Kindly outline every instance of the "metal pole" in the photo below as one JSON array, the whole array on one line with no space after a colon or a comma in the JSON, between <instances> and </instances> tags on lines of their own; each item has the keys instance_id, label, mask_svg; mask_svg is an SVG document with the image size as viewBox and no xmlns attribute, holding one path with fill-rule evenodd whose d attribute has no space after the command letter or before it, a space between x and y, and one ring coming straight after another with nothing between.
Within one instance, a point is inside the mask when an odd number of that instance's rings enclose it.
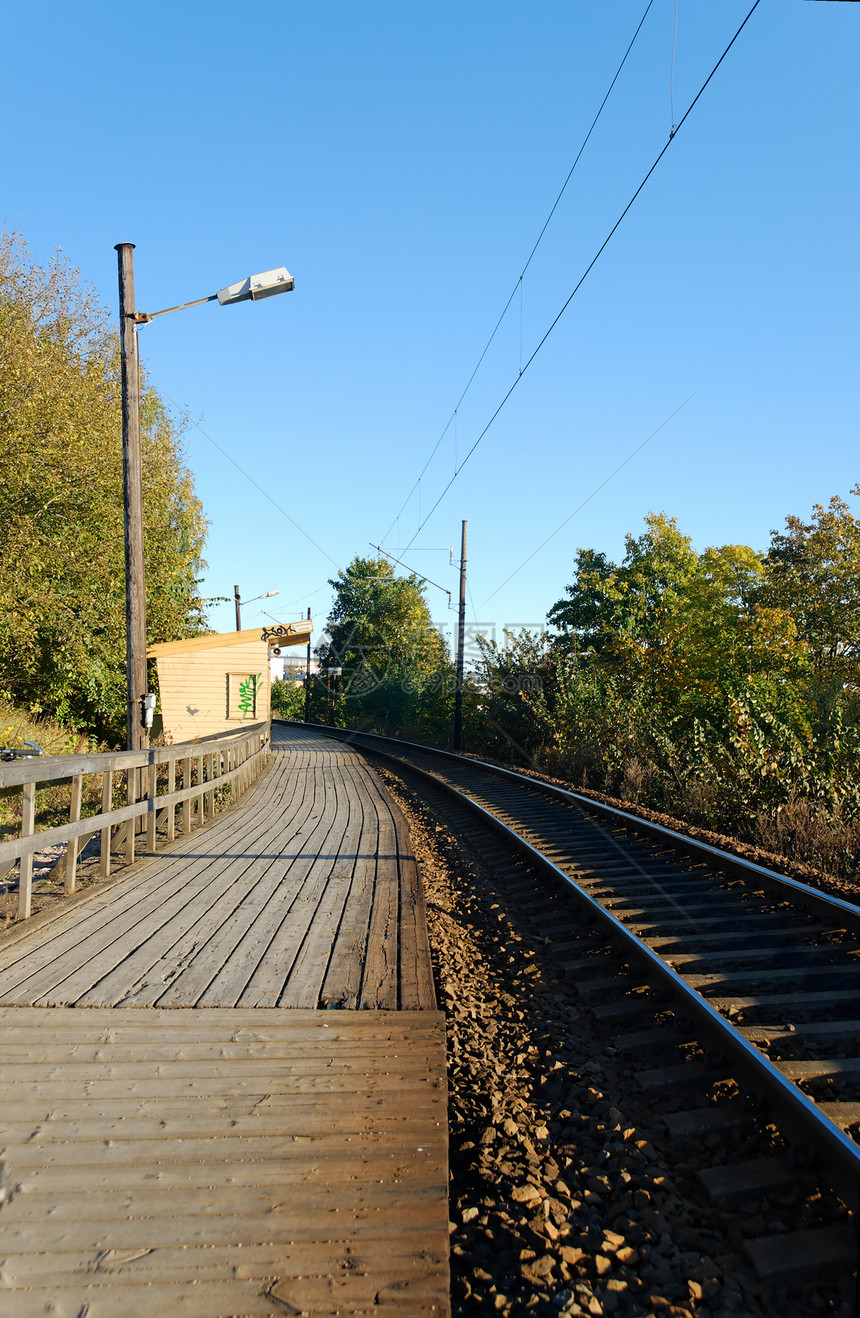
<instances>
[{"instance_id":1,"label":"metal pole","mask_svg":"<svg viewBox=\"0 0 860 1318\"><path fill-rule=\"evenodd\" d=\"M142 463L141 454L139 361L135 306L132 243L120 243L114 248L118 253L122 407L126 608L127 728L127 747L131 750L148 748L149 736L143 721L143 697L147 689L146 656L146 618L142 507Z\"/></svg>"},{"instance_id":2,"label":"metal pole","mask_svg":"<svg viewBox=\"0 0 860 1318\"><path fill-rule=\"evenodd\" d=\"M305 697L304 710L304 719L305 723L309 723L311 686L310 685L311 653L311 638L309 633L308 637L306 659ZM311 608L307 609L307 619L311 620Z\"/></svg>"},{"instance_id":3,"label":"metal pole","mask_svg":"<svg viewBox=\"0 0 860 1318\"><path fill-rule=\"evenodd\" d=\"M241 603L239 589L239 585L234 585L234 596L236 632L241 631Z\"/></svg>"},{"instance_id":4,"label":"metal pole","mask_svg":"<svg viewBox=\"0 0 860 1318\"><path fill-rule=\"evenodd\" d=\"M466 560L467 538L467 520L462 521L461 549L458 636L455 700L453 735L453 749L460 752L462 737L462 705L464 666L464 643L466 596Z\"/></svg>"}]
</instances>

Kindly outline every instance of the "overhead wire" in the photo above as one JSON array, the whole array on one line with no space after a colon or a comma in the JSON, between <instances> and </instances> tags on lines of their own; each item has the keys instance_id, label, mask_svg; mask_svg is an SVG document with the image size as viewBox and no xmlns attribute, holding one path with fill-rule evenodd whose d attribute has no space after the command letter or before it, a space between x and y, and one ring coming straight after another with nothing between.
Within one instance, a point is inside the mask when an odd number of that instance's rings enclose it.
<instances>
[{"instance_id":1,"label":"overhead wire","mask_svg":"<svg viewBox=\"0 0 860 1318\"><path fill-rule=\"evenodd\" d=\"M169 395L165 395L181 416L187 420L189 424L198 430L294 527L340 572L340 565L251 475L204 429L200 423L191 419L183 408Z\"/></svg>"},{"instance_id":2,"label":"overhead wire","mask_svg":"<svg viewBox=\"0 0 860 1318\"><path fill-rule=\"evenodd\" d=\"M377 545L370 542L372 548L376 549L378 553L385 556L402 567L413 576L420 580L434 586L434 587L447 594L448 598L449 607L451 607L451 599L452 591L442 586L422 573L410 568L403 562L393 554Z\"/></svg>"},{"instance_id":3,"label":"overhead wire","mask_svg":"<svg viewBox=\"0 0 860 1318\"><path fill-rule=\"evenodd\" d=\"M412 539L417 536L432 516L462 470L492 426L565 313L587 278L655 171L685 122L705 91L762 0L754 0L753 4L677 125L670 133L669 137L555 317L470 448L457 470L448 482L424 519L420 521Z\"/></svg>"},{"instance_id":4,"label":"overhead wire","mask_svg":"<svg viewBox=\"0 0 860 1318\"><path fill-rule=\"evenodd\" d=\"M482 607L495 597L558 533L653 439L691 400L695 396L695 392L689 396L595 488L537 547L483 602Z\"/></svg>"},{"instance_id":5,"label":"overhead wire","mask_svg":"<svg viewBox=\"0 0 860 1318\"><path fill-rule=\"evenodd\" d=\"M417 490L420 498L420 483L452 424L456 424L457 413L465 398L519 289L522 299L522 282L573 175L587 144L590 139L655 0L649 0L629 44L619 64L566 177L513 288L446 425L437 440L418 477L393 521L382 538L383 543ZM520 364L522 360L522 326L521 322Z\"/></svg>"}]
</instances>

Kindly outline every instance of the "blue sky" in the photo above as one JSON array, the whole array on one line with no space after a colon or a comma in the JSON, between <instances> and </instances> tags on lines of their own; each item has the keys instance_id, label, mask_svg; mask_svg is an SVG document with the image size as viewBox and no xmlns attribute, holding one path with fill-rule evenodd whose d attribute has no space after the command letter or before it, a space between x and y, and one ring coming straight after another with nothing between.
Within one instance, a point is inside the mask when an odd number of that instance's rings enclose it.
<instances>
[{"instance_id":1,"label":"blue sky","mask_svg":"<svg viewBox=\"0 0 860 1318\"><path fill-rule=\"evenodd\" d=\"M518 278L648 0L444 0L173 4L34 3L4 16L2 217L46 261L58 246L116 309L116 242L134 241L138 306L149 311L200 296L251 273L286 263L297 290L263 304L190 309L141 330L141 349L154 384L193 418L308 534L309 540L195 428L186 435L188 461L210 522L205 595L281 593L246 609L246 625L313 614L320 627L331 604L327 578L376 542L456 593L446 546L459 544L460 518L469 518L470 620L497 626L540 623L569 581L576 547L597 547L617 559L649 510L673 514L697 547L741 541L765 549L771 529L860 481L857 411L859 5L801 0L763 0L618 231L525 375L519 374L752 4L752 0L677 0L656 1L521 286ZM415 494L406 502L514 288L510 311ZM677 415L518 573L519 564L683 403ZM427 514L515 379L515 391L425 526ZM444 593L427 589L435 618L450 622ZM216 629L233 627L232 605L210 611Z\"/></svg>"}]
</instances>

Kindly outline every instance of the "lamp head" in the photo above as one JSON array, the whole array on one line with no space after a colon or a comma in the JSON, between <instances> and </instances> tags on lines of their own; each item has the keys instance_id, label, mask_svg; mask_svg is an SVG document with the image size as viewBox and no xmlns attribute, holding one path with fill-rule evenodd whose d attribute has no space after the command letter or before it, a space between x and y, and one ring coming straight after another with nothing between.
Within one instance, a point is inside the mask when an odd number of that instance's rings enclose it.
<instances>
[{"instance_id":1,"label":"lamp head","mask_svg":"<svg viewBox=\"0 0 860 1318\"><path fill-rule=\"evenodd\" d=\"M221 306L230 305L247 300L259 300L295 289L295 281L284 266L276 269L253 275L218 291L217 298Z\"/></svg>"}]
</instances>

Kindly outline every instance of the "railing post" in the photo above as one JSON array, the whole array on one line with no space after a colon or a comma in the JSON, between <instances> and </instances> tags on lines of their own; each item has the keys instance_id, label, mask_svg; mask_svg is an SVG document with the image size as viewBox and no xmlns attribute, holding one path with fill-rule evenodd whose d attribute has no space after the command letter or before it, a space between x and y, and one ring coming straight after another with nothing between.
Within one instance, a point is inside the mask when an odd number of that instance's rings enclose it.
<instances>
[{"instance_id":1,"label":"railing post","mask_svg":"<svg viewBox=\"0 0 860 1318\"><path fill-rule=\"evenodd\" d=\"M207 776L210 787L208 794L208 820L213 820L215 816L215 794L213 785L215 774L215 761L216 757L214 753L210 753L207 757Z\"/></svg>"},{"instance_id":2,"label":"railing post","mask_svg":"<svg viewBox=\"0 0 860 1318\"><path fill-rule=\"evenodd\" d=\"M101 846L99 870L102 879L111 876L114 853L124 854L128 866L133 865L145 846L151 855L157 850L159 821L159 764L167 766L167 795L161 812L168 841L174 842L177 830L176 805L165 803L177 795L183 796L181 827L186 836L191 834L195 813L199 825L215 819L220 778L230 777L230 798L234 801L251 787L268 763L271 731L269 727L232 735L222 740L217 738L180 759L176 751L154 751L143 766L125 767L127 760L122 754L103 757L115 767L99 768L99 758L92 755L69 757L65 773L70 782L69 825L61 827L66 836L71 833L62 867L66 896L76 891L78 861L85 842L99 834ZM32 887L35 841L15 849L19 864L18 918L28 919L32 910ZM23 783L21 839L32 839L35 832L35 802L38 782L50 780L34 768L32 781ZM81 819L84 776L101 774L101 813ZM104 820L114 812L114 774L125 774L127 807L121 812L138 811L115 826ZM182 790L177 789L177 779L181 772Z\"/></svg>"},{"instance_id":3,"label":"railing post","mask_svg":"<svg viewBox=\"0 0 860 1318\"><path fill-rule=\"evenodd\" d=\"M127 821L126 848L126 856L128 865L133 865L135 861L135 838L137 829L138 819L135 815ZM136 804L138 773L137 769L131 768L126 771L127 791L127 805Z\"/></svg>"},{"instance_id":4,"label":"railing post","mask_svg":"<svg viewBox=\"0 0 860 1318\"><path fill-rule=\"evenodd\" d=\"M167 789L168 797L172 796L176 789L176 759L172 755L168 762L168 780ZM175 805L171 803L167 809L166 834L168 842L172 842L175 838Z\"/></svg>"},{"instance_id":5,"label":"railing post","mask_svg":"<svg viewBox=\"0 0 860 1318\"><path fill-rule=\"evenodd\" d=\"M182 803L183 832L186 837L190 834L192 826L192 800L189 795ZM191 785L191 761L190 757L185 757L182 762L182 780L183 790L189 789Z\"/></svg>"},{"instance_id":6,"label":"railing post","mask_svg":"<svg viewBox=\"0 0 860 1318\"><path fill-rule=\"evenodd\" d=\"M146 825L147 850L151 853L156 852L156 826L157 822L156 813L157 779L157 766L154 759L146 771L148 779L147 790L148 811Z\"/></svg>"},{"instance_id":7,"label":"railing post","mask_svg":"<svg viewBox=\"0 0 860 1318\"><path fill-rule=\"evenodd\" d=\"M74 893L76 885L76 875L79 841L78 837L72 837L68 843L64 869L64 892L67 896ZM80 822L83 775L77 775L72 779L69 818L70 823Z\"/></svg>"},{"instance_id":8,"label":"railing post","mask_svg":"<svg viewBox=\"0 0 860 1318\"><path fill-rule=\"evenodd\" d=\"M100 841L100 876L105 879L111 875L111 830L109 826L101 830ZM105 770L102 776L102 787L101 808L102 814L109 813L112 807L113 770Z\"/></svg>"},{"instance_id":9,"label":"railing post","mask_svg":"<svg viewBox=\"0 0 860 1318\"><path fill-rule=\"evenodd\" d=\"M19 919L28 919L31 913L32 890L33 852L29 851L26 855L21 856L19 863L19 892L18 913ZM35 819L35 799L36 785L34 781L23 785L21 838L33 836Z\"/></svg>"}]
</instances>

